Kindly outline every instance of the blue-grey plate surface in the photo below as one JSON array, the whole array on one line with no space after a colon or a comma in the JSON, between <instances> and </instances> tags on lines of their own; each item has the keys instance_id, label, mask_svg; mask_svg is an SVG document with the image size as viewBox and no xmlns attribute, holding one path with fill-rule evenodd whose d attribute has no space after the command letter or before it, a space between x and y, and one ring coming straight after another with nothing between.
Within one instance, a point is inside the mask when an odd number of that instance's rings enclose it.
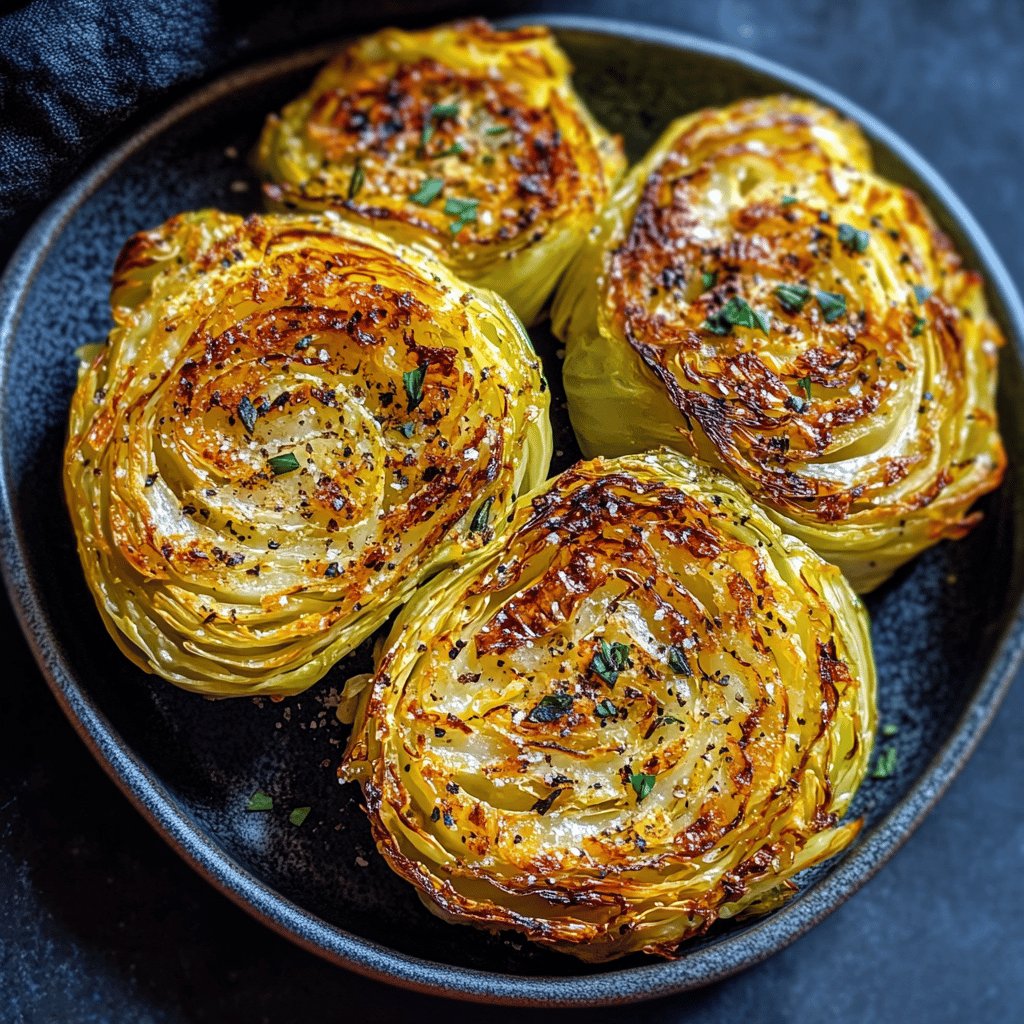
<instances>
[{"instance_id":1,"label":"blue-grey plate surface","mask_svg":"<svg viewBox=\"0 0 1024 1024\"><path fill-rule=\"evenodd\" d=\"M801 896L758 922L717 926L674 963L635 958L591 968L508 935L492 936L440 923L376 856L354 787L339 787L334 773L345 734L331 707L341 680L367 665L367 650L358 651L309 694L284 701L205 701L143 674L126 662L104 632L82 578L60 489L61 449L79 345L102 338L110 327L106 293L113 260L125 237L184 209L212 205L241 212L257 209L258 197L245 162L265 114L302 89L330 47L229 76L180 104L117 148L58 199L26 237L0 285L0 340L2 344L0 550L10 594L52 690L83 739L141 812L215 886L271 926L337 963L401 985L462 998L522 1004L591 1005L640 1000L705 984L761 960L797 937L863 884L913 830L969 756L1009 684L1024 641L1021 480L1014 460L1024 429L1024 313L1005 271L972 218L923 160L869 115L815 83L729 48L666 31L569 17L550 19L577 66L577 86L603 123L624 135L632 159L638 157L670 119L697 107L780 90L816 97L860 121L871 139L880 171L920 191L972 266L985 272L991 306L1008 336L1001 367L1000 416L1011 462L1006 484L983 503L985 521L967 540L931 549L870 598L882 721L898 726L898 768L892 779L865 782L854 807L867 827L844 856L804 876ZM556 470L578 457L559 391L556 345L540 330L535 337L555 387ZM275 796L274 813L246 814L245 803L257 787ZM289 807L313 807L301 829L288 823Z\"/></svg>"}]
</instances>

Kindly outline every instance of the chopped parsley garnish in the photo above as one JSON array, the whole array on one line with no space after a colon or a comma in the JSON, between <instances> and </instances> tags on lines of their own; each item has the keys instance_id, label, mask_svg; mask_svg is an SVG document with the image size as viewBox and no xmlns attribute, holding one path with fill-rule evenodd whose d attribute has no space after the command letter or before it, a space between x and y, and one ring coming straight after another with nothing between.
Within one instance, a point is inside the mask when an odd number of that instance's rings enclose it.
<instances>
[{"instance_id":1,"label":"chopped parsley garnish","mask_svg":"<svg viewBox=\"0 0 1024 1024\"><path fill-rule=\"evenodd\" d=\"M753 309L743 298L732 297L721 309L706 320L705 327L713 333L720 336L728 335L734 325L760 331L766 335L770 332L771 320L769 314L763 311Z\"/></svg>"},{"instance_id":2,"label":"chopped parsley garnish","mask_svg":"<svg viewBox=\"0 0 1024 1024\"><path fill-rule=\"evenodd\" d=\"M675 646L670 646L668 654L668 664L675 673L688 677L692 676L692 671L685 654L682 648Z\"/></svg>"},{"instance_id":3,"label":"chopped parsley garnish","mask_svg":"<svg viewBox=\"0 0 1024 1024\"><path fill-rule=\"evenodd\" d=\"M238 415L242 422L246 430L249 434L253 433L259 414L255 406L248 396L244 396L240 401L238 405Z\"/></svg>"},{"instance_id":4,"label":"chopped parsley garnish","mask_svg":"<svg viewBox=\"0 0 1024 1024\"><path fill-rule=\"evenodd\" d=\"M456 234L467 224L477 220L477 210L480 200L451 197L446 200L444 207L445 214L455 218L450 226L452 233Z\"/></svg>"},{"instance_id":5,"label":"chopped parsley garnish","mask_svg":"<svg viewBox=\"0 0 1024 1024\"><path fill-rule=\"evenodd\" d=\"M704 271L701 277L702 287L702 291L708 291L714 287L717 281L717 272L709 271Z\"/></svg>"},{"instance_id":6,"label":"chopped parsley garnish","mask_svg":"<svg viewBox=\"0 0 1024 1024\"><path fill-rule=\"evenodd\" d=\"M361 161L357 160L353 168L348 189L348 199L352 200L357 196L365 183L365 175Z\"/></svg>"},{"instance_id":7,"label":"chopped parsley garnish","mask_svg":"<svg viewBox=\"0 0 1024 1024\"><path fill-rule=\"evenodd\" d=\"M685 724L683 720L670 715L659 716L655 721L655 728L659 728L671 724Z\"/></svg>"},{"instance_id":8,"label":"chopped parsley garnish","mask_svg":"<svg viewBox=\"0 0 1024 1024\"><path fill-rule=\"evenodd\" d=\"M603 719L616 716L618 714L618 710L611 700L605 699L595 705L595 711L599 718Z\"/></svg>"},{"instance_id":9,"label":"chopped parsley garnish","mask_svg":"<svg viewBox=\"0 0 1024 1024\"><path fill-rule=\"evenodd\" d=\"M839 225L837 237L841 245L850 252L859 254L865 252L870 242L870 235L868 231L856 228L846 222Z\"/></svg>"},{"instance_id":10,"label":"chopped parsley garnish","mask_svg":"<svg viewBox=\"0 0 1024 1024\"><path fill-rule=\"evenodd\" d=\"M411 412L421 404L423 397L423 386L428 367L428 363L421 363L414 369L403 373L403 383L407 399L407 411Z\"/></svg>"},{"instance_id":11,"label":"chopped parsley garnish","mask_svg":"<svg viewBox=\"0 0 1024 1024\"><path fill-rule=\"evenodd\" d=\"M899 731L899 727L895 724L891 723L887 723L882 726L881 730L881 735L887 738L891 738L897 735Z\"/></svg>"},{"instance_id":12,"label":"chopped parsley garnish","mask_svg":"<svg viewBox=\"0 0 1024 1024\"><path fill-rule=\"evenodd\" d=\"M475 219L479 200L473 199L465 199L452 197L446 200L444 208L444 212L448 215L466 219Z\"/></svg>"},{"instance_id":13,"label":"chopped parsley garnish","mask_svg":"<svg viewBox=\"0 0 1024 1024\"><path fill-rule=\"evenodd\" d=\"M267 794L260 790L256 790L250 797L246 807L246 811L251 812L263 812L273 810L273 799Z\"/></svg>"},{"instance_id":14,"label":"chopped parsley garnish","mask_svg":"<svg viewBox=\"0 0 1024 1024\"><path fill-rule=\"evenodd\" d=\"M803 285L783 284L775 288L775 294L784 310L792 314L799 313L810 297L810 289Z\"/></svg>"},{"instance_id":15,"label":"chopped parsley garnish","mask_svg":"<svg viewBox=\"0 0 1024 1024\"><path fill-rule=\"evenodd\" d=\"M804 376L797 381L798 386L803 390L806 396L806 404L809 404L811 400L811 389L812 383L809 376Z\"/></svg>"},{"instance_id":16,"label":"chopped parsley garnish","mask_svg":"<svg viewBox=\"0 0 1024 1024\"><path fill-rule=\"evenodd\" d=\"M643 801L653 790L656 780L656 776L651 774L641 773L631 773L629 776L629 782L636 793L638 803Z\"/></svg>"},{"instance_id":17,"label":"chopped parsley garnish","mask_svg":"<svg viewBox=\"0 0 1024 1024\"><path fill-rule=\"evenodd\" d=\"M307 806L293 808L289 815L289 821L292 825L297 827L302 825L311 811L311 807Z\"/></svg>"},{"instance_id":18,"label":"chopped parsley garnish","mask_svg":"<svg viewBox=\"0 0 1024 1024\"><path fill-rule=\"evenodd\" d=\"M294 453L289 452L269 458L269 465L274 475L282 475L293 471L299 469L299 463Z\"/></svg>"},{"instance_id":19,"label":"chopped parsley garnish","mask_svg":"<svg viewBox=\"0 0 1024 1024\"><path fill-rule=\"evenodd\" d=\"M459 113L459 103L450 103L440 104L436 103L431 107L430 116L431 119L440 119L457 117Z\"/></svg>"},{"instance_id":20,"label":"chopped parsley garnish","mask_svg":"<svg viewBox=\"0 0 1024 1024\"><path fill-rule=\"evenodd\" d=\"M419 147L421 154L433 136L435 131L434 121L439 119L456 117L459 112L459 105L455 103L440 104L434 103L424 121Z\"/></svg>"},{"instance_id":21,"label":"chopped parsley garnish","mask_svg":"<svg viewBox=\"0 0 1024 1024\"><path fill-rule=\"evenodd\" d=\"M785 206L791 205L797 202L797 197L793 195L784 195L781 199L781 204Z\"/></svg>"},{"instance_id":22,"label":"chopped parsley garnish","mask_svg":"<svg viewBox=\"0 0 1024 1024\"><path fill-rule=\"evenodd\" d=\"M495 124L490 126L486 129L485 134L491 136L495 136L502 135L508 132L508 126Z\"/></svg>"},{"instance_id":23,"label":"chopped parsley garnish","mask_svg":"<svg viewBox=\"0 0 1024 1024\"><path fill-rule=\"evenodd\" d=\"M484 500L479 507L474 515L470 525L470 533L479 533L483 532L487 529L489 521L490 513L494 500L493 495Z\"/></svg>"},{"instance_id":24,"label":"chopped parsley garnish","mask_svg":"<svg viewBox=\"0 0 1024 1024\"><path fill-rule=\"evenodd\" d=\"M890 746L880 753L877 759L871 776L876 779L886 779L891 777L895 770L897 761L897 751L895 746Z\"/></svg>"},{"instance_id":25,"label":"chopped parsley garnish","mask_svg":"<svg viewBox=\"0 0 1024 1024\"><path fill-rule=\"evenodd\" d=\"M415 429L415 425L411 420L401 425L398 429L406 438L410 438L413 436Z\"/></svg>"},{"instance_id":26,"label":"chopped parsley garnish","mask_svg":"<svg viewBox=\"0 0 1024 1024\"><path fill-rule=\"evenodd\" d=\"M913 292L917 302L923 304L929 299L932 294L932 290L922 285L915 285L913 288Z\"/></svg>"},{"instance_id":27,"label":"chopped parsley garnish","mask_svg":"<svg viewBox=\"0 0 1024 1024\"><path fill-rule=\"evenodd\" d=\"M456 140L449 147L438 154L438 158L442 158L453 155L459 155L465 152L465 148L463 144Z\"/></svg>"},{"instance_id":28,"label":"chopped parsley garnish","mask_svg":"<svg viewBox=\"0 0 1024 1024\"><path fill-rule=\"evenodd\" d=\"M601 638L598 652L594 655L590 668L610 686L614 685L621 671L629 666L629 646L618 642L609 643Z\"/></svg>"},{"instance_id":29,"label":"chopped parsley garnish","mask_svg":"<svg viewBox=\"0 0 1024 1024\"><path fill-rule=\"evenodd\" d=\"M923 317L917 315L912 325L910 333L912 337L917 337L922 333L927 325L927 320Z\"/></svg>"},{"instance_id":30,"label":"chopped parsley garnish","mask_svg":"<svg viewBox=\"0 0 1024 1024\"><path fill-rule=\"evenodd\" d=\"M439 196L444 186L444 180L436 177L429 177L424 180L416 191L410 195L411 201L424 206L428 205Z\"/></svg>"},{"instance_id":31,"label":"chopped parsley garnish","mask_svg":"<svg viewBox=\"0 0 1024 1024\"><path fill-rule=\"evenodd\" d=\"M527 717L530 721L538 723L548 723L558 720L570 710L573 704L573 697L566 693L546 694L537 705L528 713Z\"/></svg>"},{"instance_id":32,"label":"chopped parsley garnish","mask_svg":"<svg viewBox=\"0 0 1024 1024\"><path fill-rule=\"evenodd\" d=\"M826 322L831 323L836 321L846 313L846 300L843 294L820 290L816 292L816 299Z\"/></svg>"}]
</instances>

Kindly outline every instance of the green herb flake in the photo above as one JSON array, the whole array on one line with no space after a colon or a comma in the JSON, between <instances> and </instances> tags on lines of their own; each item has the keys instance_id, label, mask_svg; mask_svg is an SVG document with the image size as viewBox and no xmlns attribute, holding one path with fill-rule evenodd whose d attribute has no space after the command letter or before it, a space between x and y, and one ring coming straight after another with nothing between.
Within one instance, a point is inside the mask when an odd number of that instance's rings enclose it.
<instances>
[{"instance_id":1,"label":"green herb flake","mask_svg":"<svg viewBox=\"0 0 1024 1024\"><path fill-rule=\"evenodd\" d=\"M273 799L266 793L260 790L256 790L250 797L246 807L246 812L266 812L273 809Z\"/></svg>"},{"instance_id":2,"label":"green herb flake","mask_svg":"<svg viewBox=\"0 0 1024 1024\"><path fill-rule=\"evenodd\" d=\"M470 199L451 197L446 200L444 207L444 211L446 215L457 217L466 220L475 220L476 217L479 200L475 199Z\"/></svg>"},{"instance_id":3,"label":"green herb flake","mask_svg":"<svg viewBox=\"0 0 1024 1024\"><path fill-rule=\"evenodd\" d=\"M656 776L651 774L641 773L631 773L629 776L629 781L637 796L637 802L640 803L652 792L656 781Z\"/></svg>"},{"instance_id":4,"label":"green herb flake","mask_svg":"<svg viewBox=\"0 0 1024 1024\"><path fill-rule=\"evenodd\" d=\"M614 717L618 714L618 710L611 700L605 699L595 705L595 711L599 718L604 719Z\"/></svg>"},{"instance_id":5,"label":"green herb flake","mask_svg":"<svg viewBox=\"0 0 1024 1024\"><path fill-rule=\"evenodd\" d=\"M657 717L653 725L652 731L671 724L685 724L683 720L669 715Z\"/></svg>"},{"instance_id":6,"label":"green herb flake","mask_svg":"<svg viewBox=\"0 0 1024 1024\"><path fill-rule=\"evenodd\" d=\"M485 134L489 136L499 136L508 132L509 130L508 126L495 124L490 126L485 130Z\"/></svg>"},{"instance_id":7,"label":"green herb flake","mask_svg":"<svg viewBox=\"0 0 1024 1024\"><path fill-rule=\"evenodd\" d=\"M868 247L870 240L870 235L868 231L856 228L848 223L843 223L839 225L837 237L841 245L851 253L864 253Z\"/></svg>"},{"instance_id":8,"label":"green herb flake","mask_svg":"<svg viewBox=\"0 0 1024 1024\"><path fill-rule=\"evenodd\" d=\"M289 815L289 822L294 826L298 827L303 824L311 811L311 807L307 806L293 808Z\"/></svg>"},{"instance_id":9,"label":"green herb flake","mask_svg":"<svg viewBox=\"0 0 1024 1024\"><path fill-rule=\"evenodd\" d=\"M459 103L434 104L431 108L424 122L421 134L419 148L419 155L424 156L423 152L435 133L435 121L439 119L458 117L459 111Z\"/></svg>"},{"instance_id":10,"label":"green herb flake","mask_svg":"<svg viewBox=\"0 0 1024 1024\"><path fill-rule=\"evenodd\" d=\"M702 285L702 291L705 292L715 287L717 280L717 272L709 271L703 272L701 277Z\"/></svg>"},{"instance_id":11,"label":"green herb flake","mask_svg":"<svg viewBox=\"0 0 1024 1024\"><path fill-rule=\"evenodd\" d=\"M930 298L933 293L932 290L922 285L915 285L912 290L918 303L923 304Z\"/></svg>"},{"instance_id":12,"label":"green herb flake","mask_svg":"<svg viewBox=\"0 0 1024 1024\"><path fill-rule=\"evenodd\" d=\"M442 158L454 155L459 155L465 152L465 146L460 142L456 140L445 150L438 154L438 158Z\"/></svg>"},{"instance_id":13,"label":"green herb flake","mask_svg":"<svg viewBox=\"0 0 1024 1024\"><path fill-rule=\"evenodd\" d=\"M488 527L491 509L495 498L492 496L484 500L479 507L474 515L470 525L470 533L483 533Z\"/></svg>"},{"instance_id":14,"label":"green herb flake","mask_svg":"<svg viewBox=\"0 0 1024 1024\"><path fill-rule=\"evenodd\" d=\"M769 313L753 309L746 300L739 297L733 297L716 313L705 322L705 327L713 333L721 336L730 333L732 326L739 326L754 330L759 330L766 335L769 333L771 322Z\"/></svg>"},{"instance_id":15,"label":"green herb flake","mask_svg":"<svg viewBox=\"0 0 1024 1024\"><path fill-rule=\"evenodd\" d=\"M891 777L896 769L897 759L897 750L895 746L890 746L880 753L876 761L872 774L872 778L877 779L887 779Z\"/></svg>"},{"instance_id":16,"label":"green herb flake","mask_svg":"<svg viewBox=\"0 0 1024 1024\"><path fill-rule=\"evenodd\" d=\"M610 686L614 686L621 671L630 666L629 655L629 645L617 642L609 643L601 638L598 652L594 655L590 668Z\"/></svg>"},{"instance_id":17,"label":"green herb flake","mask_svg":"<svg viewBox=\"0 0 1024 1024\"><path fill-rule=\"evenodd\" d=\"M430 113L430 119L436 119L453 118L458 116L459 112L459 103L447 103L441 104L435 103L432 107Z\"/></svg>"},{"instance_id":18,"label":"green herb flake","mask_svg":"<svg viewBox=\"0 0 1024 1024\"><path fill-rule=\"evenodd\" d=\"M927 326L928 321L924 317L916 316L911 328L910 333L912 337L917 337L921 335Z\"/></svg>"},{"instance_id":19,"label":"green herb flake","mask_svg":"<svg viewBox=\"0 0 1024 1024\"><path fill-rule=\"evenodd\" d=\"M409 420L408 422L401 424L398 428L401 434L406 438L410 438L414 435L415 429L415 423Z\"/></svg>"},{"instance_id":20,"label":"green herb flake","mask_svg":"<svg viewBox=\"0 0 1024 1024\"><path fill-rule=\"evenodd\" d=\"M731 325L723 318L721 310L708 318L703 325L706 330L718 336L725 336L731 333Z\"/></svg>"},{"instance_id":21,"label":"green herb flake","mask_svg":"<svg viewBox=\"0 0 1024 1024\"><path fill-rule=\"evenodd\" d=\"M784 284L777 287L774 292L784 310L791 314L799 313L810 297L810 290L805 285Z\"/></svg>"},{"instance_id":22,"label":"green herb flake","mask_svg":"<svg viewBox=\"0 0 1024 1024\"><path fill-rule=\"evenodd\" d=\"M295 349L300 351L308 348L314 339L314 335L306 335L297 342L294 347Z\"/></svg>"},{"instance_id":23,"label":"green herb flake","mask_svg":"<svg viewBox=\"0 0 1024 1024\"><path fill-rule=\"evenodd\" d=\"M693 672L689 664L683 649L676 646L670 646L668 654L668 664L675 673L688 677L692 676Z\"/></svg>"},{"instance_id":24,"label":"green herb flake","mask_svg":"<svg viewBox=\"0 0 1024 1024\"><path fill-rule=\"evenodd\" d=\"M254 405L248 396L243 396L237 407L238 415L248 433L252 434L255 428L259 413Z\"/></svg>"},{"instance_id":25,"label":"green herb flake","mask_svg":"<svg viewBox=\"0 0 1024 1024\"><path fill-rule=\"evenodd\" d=\"M410 195L411 201L423 206L429 205L435 199L439 196L443 189L444 185L444 179L435 177L429 177L424 180L416 191Z\"/></svg>"},{"instance_id":26,"label":"green herb flake","mask_svg":"<svg viewBox=\"0 0 1024 1024\"><path fill-rule=\"evenodd\" d=\"M885 723L880 730L882 737L891 738L895 736L899 733L899 727L893 723Z\"/></svg>"},{"instance_id":27,"label":"green herb flake","mask_svg":"<svg viewBox=\"0 0 1024 1024\"><path fill-rule=\"evenodd\" d=\"M403 373L403 384L407 398L407 411L410 412L419 406L423 398L423 386L428 367L428 363L421 363L414 369Z\"/></svg>"},{"instance_id":28,"label":"green herb flake","mask_svg":"<svg viewBox=\"0 0 1024 1024\"><path fill-rule=\"evenodd\" d=\"M349 183L348 192L348 200L354 200L365 184L365 173L361 161L357 160L354 166Z\"/></svg>"},{"instance_id":29,"label":"green herb flake","mask_svg":"<svg viewBox=\"0 0 1024 1024\"><path fill-rule=\"evenodd\" d=\"M803 390L806 396L806 403L809 404L811 400L811 391L812 383L809 376L801 377L797 382L798 386Z\"/></svg>"},{"instance_id":30,"label":"green herb flake","mask_svg":"<svg viewBox=\"0 0 1024 1024\"><path fill-rule=\"evenodd\" d=\"M846 314L846 300L844 294L819 290L815 296L826 322L831 324Z\"/></svg>"},{"instance_id":31,"label":"green herb flake","mask_svg":"<svg viewBox=\"0 0 1024 1024\"><path fill-rule=\"evenodd\" d=\"M558 720L570 710L573 704L573 697L565 692L545 695L541 700L527 715L528 720L537 723L548 723Z\"/></svg>"},{"instance_id":32,"label":"green herb flake","mask_svg":"<svg viewBox=\"0 0 1024 1024\"><path fill-rule=\"evenodd\" d=\"M781 199L781 204L784 206L788 206L794 204L798 201L796 196L792 195L784 195Z\"/></svg>"},{"instance_id":33,"label":"green herb flake","mask_svg":"<svg viewBox=\"0 0 1024 1024\"><path fill-rule=\"evenodd\" d=\"M445 214L455 219L450 226L452 233L457 234L466 224L477 221L478 199L450 197L446 201L444 207Z\"/></svg>"},{"instance_id":34,"label":"green herb flake","mask_svg":"<svg viewBox=\"0 0 1024 1024\"><path fill-rule=\"evenodd\" d=\"M269 465L274 475L277 476L291 472L300 468L298 460L293 452L289 452L269 458Z\"/></svg>"}]
</instances>

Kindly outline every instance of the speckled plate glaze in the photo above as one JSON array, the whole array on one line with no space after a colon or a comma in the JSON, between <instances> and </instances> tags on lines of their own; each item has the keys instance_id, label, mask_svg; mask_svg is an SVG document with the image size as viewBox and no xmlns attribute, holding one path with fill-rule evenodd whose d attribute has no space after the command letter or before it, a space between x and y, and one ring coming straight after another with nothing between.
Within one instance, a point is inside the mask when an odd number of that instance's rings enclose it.
<instances>
[{"instance_id":1,"label":"speckled plate glaze","mask_svg":"<svg viewBox=\"0 0 1024 1024\"><path fill-rule=\"evenodd\" d=\"M853 809L866 820L862 835L845 856L804 876L801 895L777 913L753 923L718 925L674 963L635 957L607 967L589 967L506 935L493 936L441 923L421 907L411 888L392 875L374 850L355 786L339 787L334 771L346 733L332 709L344 677L367 666L368 650L357 651L309 694L280 702L243 700L215 702L184 693L131 667L105 634L82 579L60 490L60 461L77 346L103 337L109 328L108 279L115 255L126 236L184 209L212 205L241 212L258 208L258 197L245 160L265 114L302 89L331 46L230 75L182 102L110 153L52 205L21 244L0 286L2 361L0 551L10 594L48 682L78 732L123 791L173 847L217 888L267 924L337 964L410 988L467 999L529 1005L596 1005L636 1001L704 985L763 959L800 935L863 884L907 838L967 759L1000 702L1024 646L1023 484L1013 458L1004 488L984 502L985 522L963 543L938 545L869 599L879 672L881 721L898 725L898 768L892 779L866 781ZM1000 416L1010 455L1024 450L1024 313L1004 268L970 215L926 163L870 115L811 81L732 49L664 30L567 17L549 19L577 66L577 85L601 121L626 139L631 158L639 156L669 119L696 108L783 89L815 98L858 120L871 139L880 171L919 190L966 257L988 279L989 300L1009 339L1002 360ZM557 387L554 406L559 470L578 457ZM554 385L560 377L556 345L542 329L534 335ZM274 795L273 813L245 813L246 801L257 787ZM288 823L290 807L313 807L302 828Z\"/></svg>"}]
</instances>

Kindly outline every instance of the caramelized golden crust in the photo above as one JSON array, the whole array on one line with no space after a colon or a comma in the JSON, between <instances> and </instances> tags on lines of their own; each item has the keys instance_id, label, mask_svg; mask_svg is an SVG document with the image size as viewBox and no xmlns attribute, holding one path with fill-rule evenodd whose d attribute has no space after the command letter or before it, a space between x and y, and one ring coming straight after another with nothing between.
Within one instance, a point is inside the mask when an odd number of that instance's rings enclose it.
<instances>
[{"instance_id":1,"label":"caramelized golden crust","mask_svg":"<svg viewBox=\"0 0 1024 1024\"><path fill-rule=\"evenodd\" d=\"M567 342L566 380L573 420L585 451L613 454L666 442L722 466L791 530L843 567L859 589L870 589L901 563L941 537L960 537L974 520L967 511L976 499L999 484L1005 461L993 411L999 331L986 312L979 275L964 271L956 254L916 195L871 173L867 148L855 127L805 101L772 98L697 113L674 124L614 198L598 238L567 277L553 316ZM610 402L601 402L600 382L622 371ZM630 390L657 392L620 411Z\"/></svg>"},{"instance_id":2,"label":"caramelized golden crust","mask_svg":"<svg viewBox=\"0 0 1024 1024\"><path fill-rule=\"evenodd\" d=\"M302 691L379 625L429 571L486 538L522 486L533 486L546 475L550 451L546 390L529 340L500 298L468 288L423 254L414 258L384 236L325 217L240 218L209 211L179 216L128 241L115 268L111 303L117 327L84 371L73 401L64 480L86 575L111 634L134 661L184 687L216 695Z\"/></svg>"},{"instance_id":3,"label":"caramelized golden crust","mask_svg":"<svg viewBox=\"0 0 1024 1024\"><path fill-rule=\"evenodd\" d=\"M793 893L792 875L844 848L860 823L839 824L867 765L873 728L874 673L865 613L839 571L778 530L734 482L679 455L665 452L579 464L516 505L507 534L425 585L402 611L361 695L342 776L361 781L376 844L393 868L416 886L426 905L451 921L519 931L531 939L594 962L642 950L673 958L681 942L723 917L768 910Z\"/></svg>"},{"instance_id":4,"label":"caramelized golden crust","mask_svg":"<svg viewBox=\"0 0 1024 1024\"><path fill-rule=\"evenodd\" d=\"M390 29L353 44L319 74L308 93L268 120L259 146L258 165L267 179L265 195L274 208L333 209L408 241L426 245L467 280L485 284L504 294L524 320L533 320L564 266L594 220L623 164L620 147L598 127L571 88L568 62L546 29L526 27L500 32L479 19L414 34Z\"/></svg>"}]
</instances>

